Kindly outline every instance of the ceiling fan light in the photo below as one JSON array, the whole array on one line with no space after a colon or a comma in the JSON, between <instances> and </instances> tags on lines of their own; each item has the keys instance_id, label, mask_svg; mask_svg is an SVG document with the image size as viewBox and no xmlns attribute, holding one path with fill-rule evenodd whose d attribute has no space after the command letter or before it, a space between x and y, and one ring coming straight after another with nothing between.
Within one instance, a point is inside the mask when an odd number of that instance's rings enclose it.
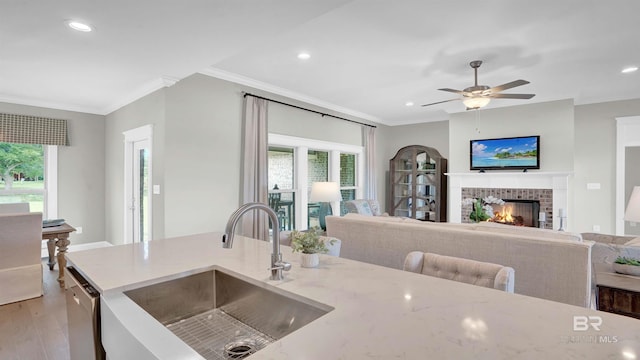
<instances>
[{"instance_id":1,"label":"ceiling fan light","mask_svg":"<svg viewBox=\"0 0 640 360\"><path fill-rule=\"evenodd\" d=\"M463 101L464 105L469 109L478 109L488 105L491 99L487 97L467 97L463 99Z\"/></svg>"}]
</instances>

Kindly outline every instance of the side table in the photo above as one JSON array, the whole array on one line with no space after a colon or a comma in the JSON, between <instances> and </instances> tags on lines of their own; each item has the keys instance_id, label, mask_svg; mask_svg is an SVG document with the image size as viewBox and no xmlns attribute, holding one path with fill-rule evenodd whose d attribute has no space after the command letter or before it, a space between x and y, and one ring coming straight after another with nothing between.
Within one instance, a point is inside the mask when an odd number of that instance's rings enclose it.
<instances>
[{"instance_id":1,"label":"side table","mask_svg":"<svg viewBox=\"0 0 640 360\"><path fill-rule=\"evenodd\" d=\"M615 313L640 319L640 277L636 277L612 272L596 272L597 292L597 309L603 311Z\"/></svg>"},{"instance_id":2,"label":"side table","mask_svg":"<svg viewBox=\"0 0 640 360\"><path fill-rule=\"evenodd\" d=\"M70 243L69 238L70 233L76 230L76 229L65 223L59 226L49 227L42 229L42 239L47 240L48 256L48 265L50 270L53 270L56 263L56 259L54 256L55 250L57 247L57 260L59 271L58 281L61 287L64 287L64 270L66 267L66 263L65 254Z\"/></svg>"}]
</instances>

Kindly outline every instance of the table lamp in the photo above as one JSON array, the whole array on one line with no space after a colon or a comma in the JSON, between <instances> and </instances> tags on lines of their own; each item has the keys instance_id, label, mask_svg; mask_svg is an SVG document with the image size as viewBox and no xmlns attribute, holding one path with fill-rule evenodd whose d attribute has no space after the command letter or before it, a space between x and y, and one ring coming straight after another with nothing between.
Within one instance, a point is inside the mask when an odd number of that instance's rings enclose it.
<instances>
[{"instance_id":1,"label":"table lamp","mask_svg":"<svg viewBox=\"0 0 640 360\"><path fill-rule=\"evenodd\" d=\"M342 201L342 196L340 192L339 184L335 182L314 182L312 185L309 202L316 202L320 203L319 214L318 212L320 226L322 230L326 230L325 216L332 214L331 207L331 202L337 202Z\"/></svg>"},{"instance_id":2,"label":"table lamp","mask_svg":"<svg viewBox=\"0 0 640 360\"><path fill-rule=\"evenodd\" d=\"M640 222L640 186L634 186L632 193L629 199L627 207L625 212L624 219L625 221L636 222Z\"/></svg>"}]
</instances>

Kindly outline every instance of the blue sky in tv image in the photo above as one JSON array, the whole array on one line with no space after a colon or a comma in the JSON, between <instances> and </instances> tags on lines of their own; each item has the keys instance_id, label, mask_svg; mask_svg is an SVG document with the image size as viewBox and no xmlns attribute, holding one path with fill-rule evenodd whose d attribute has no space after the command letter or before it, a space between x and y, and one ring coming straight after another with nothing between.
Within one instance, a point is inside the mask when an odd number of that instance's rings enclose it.
<instances>
[{"instance_id":1,"label":"blue sky in tv image","mask_svg":"<svg viewBox=\"0 0 640 360\"><path fill-rule=\"evenodd\" d=\"M538 136L532 136L528 137L506 138L495 139L471 140L471 164L472 168L504 168L513 167L517 168L530 167L538 167Z\"/></svg>"}]
</instances>

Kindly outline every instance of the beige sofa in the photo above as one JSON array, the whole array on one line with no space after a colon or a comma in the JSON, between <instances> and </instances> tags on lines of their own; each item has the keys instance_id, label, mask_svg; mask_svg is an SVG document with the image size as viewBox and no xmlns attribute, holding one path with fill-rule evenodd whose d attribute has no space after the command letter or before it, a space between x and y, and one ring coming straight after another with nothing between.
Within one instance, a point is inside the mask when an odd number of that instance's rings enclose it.
<instances>
[{"instance_id":1,"label":"beige sofa","mask_svg":"<svg viewBox=\"0 0 640 360\"><path fill-rule=\"evenodd\" d=\"M0 305L23 300L40 296L44 293L42 284L43 274L41 259L42 225L42 213L23 213L21 214L0 214L0 271Z\"/></svg>"},{"instance_id":2,"label":"beige sofa","mask_svg":"<svg viewBox=\"0 0 640 360\"><path fill-rule=\"evenodd\" d=\"M515 271L515 293L586 307L590 307L592 288L592 275L591 257L592 241L583 241L579 234L561 233L550 230L513 228L502 225L433 223L395 217L369 217L356 214L348 214L343 217L331 216L327 218L327 235L342 240L341 257L398 269L402 269L404 258L412 251L420 251L464 258L512 267Z\"/></svg>"},{"instance_id":3,"label":"beige sofa","mask_svg":"<svg viewBox=\"0 0 640 360\"><path fill-rule=\"evenodd\" d=\"M620 236L596 233L583 233L582 235L585 240L595 241L592 252L592 261L594 264L609 265L608 268L615 261L618 256L640 259L640 238L636 238L635 236Z\"/></svg>"}]
</instances>

